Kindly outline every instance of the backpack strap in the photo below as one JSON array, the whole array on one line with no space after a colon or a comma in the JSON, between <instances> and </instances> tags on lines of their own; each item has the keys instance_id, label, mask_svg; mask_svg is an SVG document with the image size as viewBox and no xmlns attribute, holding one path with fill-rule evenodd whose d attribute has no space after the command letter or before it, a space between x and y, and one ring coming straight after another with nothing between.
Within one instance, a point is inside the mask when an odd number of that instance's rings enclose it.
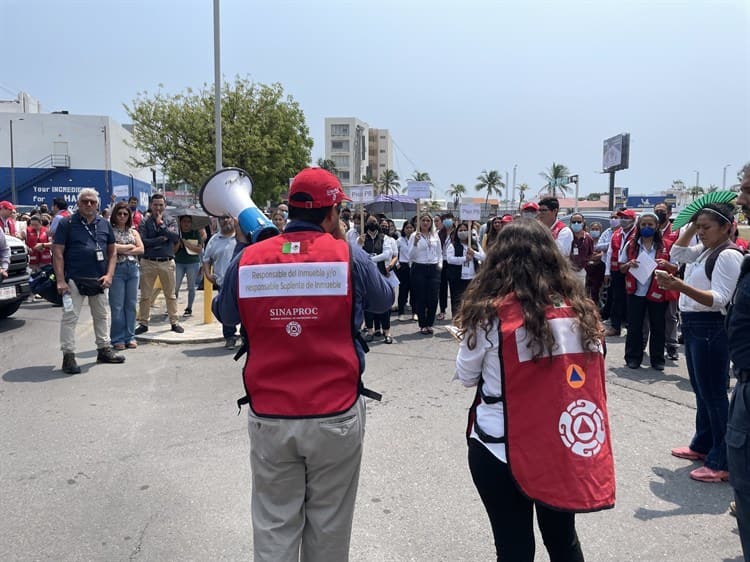
<instances>
[{"instance_id":1,"label":"backpack strap","mask_svg":"<svg viewBox=\"0 0 750 562\"><path fill-rule=\"evenodd\" d=\"M719 256L724 250L729 249L735 250L743 254L744 254L743 250L731 241L727 240L712 250L706 259L705 264L705 272L708 279L710 282L712 279L712 274L717 260Z\"/></svg>"}]
</instances>

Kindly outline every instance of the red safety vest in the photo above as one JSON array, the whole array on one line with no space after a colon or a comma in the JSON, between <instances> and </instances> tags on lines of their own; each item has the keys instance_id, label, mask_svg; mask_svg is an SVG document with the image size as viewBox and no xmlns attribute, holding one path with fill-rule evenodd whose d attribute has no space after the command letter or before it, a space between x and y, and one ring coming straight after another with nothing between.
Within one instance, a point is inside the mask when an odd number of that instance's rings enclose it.
<instances>
[{"instance_id":1,"label":"red safety vest","mask_svg":"<svg viewBox=\"0 0 750 562\"><path fill-rule=\"evenodd\" d=\"M627 243L632 237L635 231L635 227L632 228L625 237L623 228L619 227L612 235L611 242L610 271L619 271L619 255L620 251L623 246L623 243Z\"/></svg>"},{"instance_id":2,"label":"red safety vest","mask_svg":"<svg viewBox=\"0 0 750 562\"><path fill-rule=\"evenodd\" d=\"M34 251L33 248L38 243L50 243L49 237L48 228L42 226L39 232L31 229L26 229L26 244L29 249L29 264L33 266L38 265L47 265L52 263L52 256L50 248L45 248L39 251Z\"/></svg>"},{"instance_id":3,"label":"red safety vest","mask_svg":"<svg viewBox=\"0 0 750 562\"><path fill-rule=\"evenodd\" d=\"M678 300L679 296L679 291L670 291L659 288L655 274L652 273L651 279L648 290L646 294L646 299L653 302L661 302ZM629 270L625 277L626 294L635 294L637 287L637 281ZM660 259L669 260L669 250L672 244L666 240L662 240L664 246L656 251L656 255L655 259ZM639 252L639 246L630 240L626 248L626 255L629 260L637 259ZM657 266L657 269L668 271L665 267Z\"/></svg>"},{"instance_id":4,"label":"red safety vest","mask_svg":"<svg viewBox=\"0 0 750 562\"><path fill-rule=\"evenodd\" d=\"M563 222L559 220L551 226L551 231L554 239L557 240L558 237L561 230L567 226Z\"/></svg>"},{"instance_id":5,"label":"red safety vest","mask_svg":"<svg viewBox=\"0 0 750 562\"><path fill-rule=\"evenodd\" d=\"M502 380L502 400L504 404L505 437L498 440L505 443L510 471L520 490L529 498L555 509L572 512L590 512L613 507L615 500L615 476L606 400L604 359L600 351L583 351L573 309L566 303L548 309L546 315L555 336L557 348L552 356L533 361L525 343L523 311L515 295L508 295L497 306L500 325ZM483 396L481 379L476 398L470 413L467 436L475 425L475 409L481 399L490 404L494 398Z\"/></svg>"},{"instance_id":6,"label":"red safety vest","mask_svg":"<svg viewBox=\"0 0 750 562\"><path fill-rule=\"evenodd\" d=\"M282 234L245 248L239 264L238 301L241 319L248 336L249 350L244 370L244 382L251 409L259 416L290 418L331 416L344 412L354 405L360 392L360 365L355 348L352 330L353 291L348 242L315 231L302 231Z\"/></svg>"}]
</instances>

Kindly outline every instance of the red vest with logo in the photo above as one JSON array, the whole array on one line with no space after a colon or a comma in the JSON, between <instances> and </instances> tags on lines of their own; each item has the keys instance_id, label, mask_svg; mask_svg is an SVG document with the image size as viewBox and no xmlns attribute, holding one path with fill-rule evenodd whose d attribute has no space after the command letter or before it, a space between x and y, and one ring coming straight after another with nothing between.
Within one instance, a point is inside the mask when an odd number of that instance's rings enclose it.
<instances>
[{"instance_id":1,"label":"red vest with logo","mask_svg":"<svg viewBox=\"0 0 750 562\"><path fill-rule=\"evenodd\" d=\"M554 239L557 240L559 234L562 229L566 227L565 223L561 222L563 221L558 220L552 225L551 230Z\"/></svg>"},{"instance_id":2,"label":"red vest with logo","mask_svg":"<svg viewBox=\"0 0 750 562\"><path fill-rule=\"evenodd\" d=\"M619 271L619 253L624 244L628 242L632 237L635 231L633 226L626 236L622 228L618 227L612 235L611 244L610 271Z\"/></svg>"},{"instance_id":3,"label":"red vest with logo","mask_svg":"<svg viewBox=\"0 0 750 562\"><path fill-rule=\"evenodd\" d=\"M652 273L648 290L646 294L646 299L653 302L658 302L673 301L679 298L679 291L670 291L659 288L656 275ZM634 294L637 289L637 281L629 270L625 278L626 294ZM630 240L626 248L626 255L629 260L637 259L639 252L639 246L634 240ZM663 239L664 246L656 251L655 260L662 259L669 261L669 250L671 247L671 242ZM657 269L667 271L665 267L657 266Z\"/></svg>"},{"instance_id":4,"label":"red vest with logo","mask_svg":"<svg viewBox=\"0 0 750 562\"><path fill-rule=\"evenodd\" d=\"M613 507L615 500L615 477L606 400L604 359L600 350L584 351L576 325L576 315L567 302L547 309L546 316L555 337L556 346L552 356L534 361L530 350L526 347L523 312L515 295L508 295L497 306L500 323L500 357L502 369L502 399L504 403L505 443L510 471L520 490L529 498L555 509L572 512L595 511ZM480 381L479 392L470 417L469 434L474 423L474 409L482 398Z\"/></svg>"},{"instance_id":5,"label":"red vest with logo","mask_svg":"<svg viewBox=\"0 0 750 562\"><path fill-rule=\"evenodd\" d=\"M330 416L344 412L353 406L359 396L360 368L352 332L353 291L349 249L347 242L316 231L302 231L282 234L245 248L239 264L238 302L241 319L248 336L249 350L244 370L244 382L253 412L261 416L289 418Z\"/></svg>"},{"instance_id":6,"label":"red vest with logo","mask_svg":"<svg viewBox=\"0 0 750 562\"><path fill-rule=\"evenodd\" d=\"M40 231L29 229L26 230L26 244L29 249L29 264L33 266L38 265L47 265L52 263L52 258L51 251L48 247L38 251L33 250L34 246L39 243L50 243L49 236L47 227L41 227Z\"/></svg>"}]
</instances>

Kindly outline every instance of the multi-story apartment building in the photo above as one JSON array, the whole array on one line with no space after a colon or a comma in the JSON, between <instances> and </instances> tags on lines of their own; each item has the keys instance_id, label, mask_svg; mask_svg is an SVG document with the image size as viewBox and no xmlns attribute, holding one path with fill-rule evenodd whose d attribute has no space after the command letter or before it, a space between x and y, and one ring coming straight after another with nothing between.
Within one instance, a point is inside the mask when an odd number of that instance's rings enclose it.
<instances>
[{"instance_id":1,"label":"multi-story apartment building","mask_svg":"<svg viewBox=\"0 0 750 562\"><path fill-rule=\"evenodd\" d=\"M347 118L325 118L325 159L329 159L335 164L340 181L345 188L354 185L358 185L368 173L368 132L369 128L368 124L353 117Z\"/></svg>"},{"instance_id":2,"label":"multi-story apartment building","mask_svg":"<svg viewBox=\"0 0 750 562\"><path fill-rule=\"evenodd\" d=\"M388 129L380 129L370 128L368 124L356 118L325 118L325 159L331 160L335 164L339 178L345 188L363 183L365 177L379 178L384 170L393 168L393 158L391 137Z\"/></svg>"}]
</instances>

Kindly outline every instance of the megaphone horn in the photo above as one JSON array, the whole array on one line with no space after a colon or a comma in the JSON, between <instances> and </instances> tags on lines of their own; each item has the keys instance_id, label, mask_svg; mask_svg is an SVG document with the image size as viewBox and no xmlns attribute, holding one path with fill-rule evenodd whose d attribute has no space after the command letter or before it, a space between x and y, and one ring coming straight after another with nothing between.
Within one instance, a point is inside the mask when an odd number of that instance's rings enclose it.
<instances>
[{"instance_id":1,"label":"megaphone horn","mask_svg":"<svg viewBox=\"0 0 750 562\"><path fill-rule=\"evenodd\" d=\"M254 242L270 237L278 233L278 229L257 207L251 198L252 190L252 181L247 173L239 168L232 167L220 170L211 175L205 182L198 193L201 206L208 214L216 217L229 216L236 217L240 229Z\"/></svg>"}]
</instances>

